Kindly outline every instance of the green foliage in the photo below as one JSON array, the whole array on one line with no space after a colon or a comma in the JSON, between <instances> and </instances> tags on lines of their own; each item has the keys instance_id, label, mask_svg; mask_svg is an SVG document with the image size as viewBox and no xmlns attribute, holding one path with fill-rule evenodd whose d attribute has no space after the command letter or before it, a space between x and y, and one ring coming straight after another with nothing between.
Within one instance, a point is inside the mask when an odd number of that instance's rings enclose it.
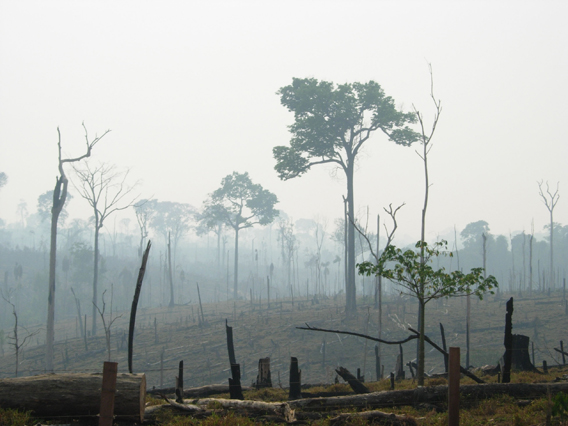
<instances>
[{"instance_id":1,"label":"green foliage","mask_svg":"<svg viewBox=\"0 0 568 426\"><path fill-rule=\"evenodd\" d=\"M12 409L6 409L0 408L0 426L23 426L30 425L35 423L32 417L30 411L20 411Z\"/></svg>"},{"instance_id":2,"label":"green foliage","mask_svg":"<svg viewBox=\"0 0 568 426\"><path fill-rule=\"evenodd\" d=\"M285 180L299 176L309 170L312 165L324 163L336 163L346 169L356 155L362 143L367 140L373 131L380 130L397 144L408 145L418 140L418 135L405 124L416 122L414 113L404 113L397 110L393 99L385 94L380 85L376 82L344 84L336 86L332 83L311 78L302 79L294 78L292 84L281 88L278 92L283 106L294 113L295 121L289 128L293 136L289 147L279 146L273 148L273 154L278 163L275 167L281 179ZM347 156L342 155L343 151L347 152Z\"/></svg>"},{"instance_id":3,"label":"green foliage","mask_svg":"<svg viewBox=\"0 0 568 426\"><path fill-rule=\"evenodd\" d=\"M359 273L368 276L372 275L384 277L398 283L404 289L402 292L417 298L424 303L437 298L468 294L474 295L482 298L485 293L489 292L493 294L493 289L499 285L493 275L483 279L483 268L473 268L470 273L465 274L461 271L453 271L448 273L443 267L437 270L432 267L433 259L442 256L452 256L451 252L446 251L447 241L436 242L431 248L426 242L418 241L415 246L416 250L403 250L392 245L387 247L376 265L366 261L358 265ZM392 268L387 267L389 262L395 263ZM421 253L422 249L424 254L424 261L422 264Z\"/></svg>"},{"instance_id":4,"label":"green foliage","mask_svg":"<svg viewBox=\"0 0 568 426\"><path fill-rule=\"evenodd\" d=\"M222 179L221 186L211 194L204 204L204 208L201 218L210 227L214 227L219 221L236 230L252 227L256 224L265 225L269 224L277 217L279 212L274 207L278 201L276 195L265 189L261 185L253 183L247 172L243 173L234 172Z\"/></svg>"},{"instance_id":5,"label":"green foliage","mask_svg":"<svg viewBox=\"0 0 568 426\"><path fill-rule=\"evenodd\" d=\"M560 392L555 395L553 399L552 414L553 416L558 417L562 420L568 419L568 393Z\"/></svg>"}]
</instances>

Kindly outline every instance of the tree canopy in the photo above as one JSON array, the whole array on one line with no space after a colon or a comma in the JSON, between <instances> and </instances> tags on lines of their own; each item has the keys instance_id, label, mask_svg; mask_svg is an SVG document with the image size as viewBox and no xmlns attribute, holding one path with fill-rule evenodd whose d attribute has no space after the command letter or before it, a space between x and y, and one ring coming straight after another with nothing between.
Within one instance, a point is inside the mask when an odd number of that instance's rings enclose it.
<instances>
[{"instance_id":1,"label":"tree canopy","mask_svg":"<svg viewBox=\"0 0 568 426\"><path fill-rule=\"evenodd\" d=\"M345 83L337 86L330 82L309 78L304 79L294 78L292 84L281 88L278 92L283 106L294 113L295 122L288 127L292 135L289 146L277 146L273 148L273 155L277 162L275 168L280 178L286 180L300 176L308 171L312 166L320 164L332 164L343 170L347 181L347 206L348 234L346 251L347 255L346 311L355 313L356 305L355 274L354 188L353 181L355 160L363 145L375 131L379 130L395 143L407 146L418 140L420 136L407 125L416 121L415 113L407 113L397 110L393 99L385 94L380 85L372 80L366 83Z\"/></svg>"},{"instance_id":2,"label":"tree canopy","mask_svg":"<svg viewBox=\"0 0 568 426\"><path fill-rule=\"evenodd\" d=\"M261 185L253 183L249 176L248 172L242 173L234 172L222 179L221 186L211 194L205 202L201 217L201 221L209 226L214 226L220 221L235 231L234 297L236 298L238 293L238 236L241 229L250 228L257 224L266 225L272 222L280 214L274 207L278 201L276 195L265 189Z\"/></svg>"}]
</instances>

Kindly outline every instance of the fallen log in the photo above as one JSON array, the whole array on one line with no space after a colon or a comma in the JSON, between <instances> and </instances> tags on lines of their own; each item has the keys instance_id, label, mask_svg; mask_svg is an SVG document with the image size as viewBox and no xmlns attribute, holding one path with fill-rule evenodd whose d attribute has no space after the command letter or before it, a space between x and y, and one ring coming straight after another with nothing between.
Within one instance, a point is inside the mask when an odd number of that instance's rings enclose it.
<instances>
[{"instance_id":1,"label":"fallen log","mask_svg":"<svg viewBox=\"0 0 568 426\"><path fill-rule=\"evenodd\" d=\"M102 380L102 373L85 374L49 374L0 380L0 407L24 410L31 410L35 416L46 419L50 417L69 417L98 416L100 408ZM146 388L146 379L144 374L133 374L119 373L117 376L114 413L117 420L141 421L144 417Z\"/></svg>"},{"instance_id":2,"label":"fallen log","mask_svg":"<svg viewBox=\"0 0 568 426\"><path fill-rule=\"evenodd\" d=\"M229 393L229 385L221 384L214 385L207 385L199 387L184 389L183 394L185 398L190 398L205 397L218 394ZM149 389L146 393L153 395L170 395L175 394L175 387L170 387L166 388L159 388ZM252 387L242 386L242 391L248 391L253 389Z\"/></svg>"},{"instance_id":3,"label":"fallen log","mask_svg":"<svg viewBox=\"0 0 568 426\"><path fill-rule=\"evenodd\" d=\"M321 398L307 398L287 402L292 409L307 411L322 411L339 410L347 408L360 409L372 409L397 406L412 406L423 403L435 404L447 402L448 386L441 386L425 387L407 390L375 392L366 394ZM568 392L568 383L535 384L515 383L502 384L461 385L460 390L461 397L463 402L488 399L497 395L509 395L518 399L531 399L546 396L549 388L552 395L561 392Z\"/></svg>"},{"instance_id":4,"label":"fallen log","mask_svg":"<svg viewBox=\"0 0 568 426\"><path fill-rule=\"evenodd\" d=\"M338 426L349 425L353 423L353 420L363 420L369 423L382 425L381 424L392 426L416 426L417 424L414 418L410 417L397 415L390 413L386 413L379 411L365 411L367 412L349 413L343 413L329 420L329 426Z\"/></svg>"},{"instance_id":5,"label":"fallen log","mask_svg":"<svg viewBox=\"0 0 568 426\"><path fill-rule=\"evenodd\" d=\"M230 410L243 411L254 416L277 416L283 418L288 422L292 422L295 420L294 411L290 408L290 404L285 402L276 402L272 403L260 401L244 400L219 399L213 398L203 398L205 399L183 401L184 403L193 404L200 406L204 406L208 408L221 408L225 410Z\"/></svg>"}]
</instances>

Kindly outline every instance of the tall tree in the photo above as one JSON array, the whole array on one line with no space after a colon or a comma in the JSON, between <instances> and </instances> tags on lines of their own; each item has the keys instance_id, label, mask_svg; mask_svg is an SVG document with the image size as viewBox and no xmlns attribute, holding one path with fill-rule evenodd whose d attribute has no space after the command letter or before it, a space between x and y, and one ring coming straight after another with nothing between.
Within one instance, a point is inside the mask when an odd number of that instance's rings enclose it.
<instances>
[{"instance_id":1,"label":"tall tree","mask_svg":"<svg viewBox=\"0 0 568 426\"><path fill-rule=\"evenodd\" d=\"M140 232L140 242L138 251L138 255L141 257L143 255L144 245L145 241L148 236L148 228L155 213L155 206L158 200L152 199L144 199L139 201L133 206L135 213Z\"/></svg>"},{"instance_id":2,"label":"tall tree","mask_svg":"<svg viewBox=\"0 0 568 426\"><path fill-rule=\"evenodd\" d=\"M110 130L105 131L100 137L96 136L91 142L86 128L83 122L83 127L85 132L86 148L85 154L74 158L62 158L61 141L61 134L59 128L57 128L58 136L58 161L59 177L56 178L56 182L53 194L53 206L51 212L50 260L49 267L48 300L48 312L46 328L46 370L53 373L54 320L55 298L56 249L57 251L57 228L58 220L67 199L68 184L68 180L63 167L64 163L75 163L90 156L93 148Z\"/></svg>"},{"instance_id":3,"label":"tall tree","mask_svg":"<svg viewBox=\"0 0 568 426\"><path fill-rule=\"evenodd\" d=\"M97 294L99 267L99 234L104 225L105 221L109 216L117 211L124 210L132 206L138 197L130 195L135 188L126 183L129 172L118 171L115 166L103 163L94 166L86 162L84 168L74 167L79 181L75 186L80 195L88 202L93 211L95 232L94 237L93 278L92 336L96 335L97 329Z\"/></svg>"},{"instance_id":4,"label":"tall tree","mask_svg":"<svg viewBox=\"0 0 568 426\"><path fill-rule=\"evenodd\" d=\"M549 228L550 234L550 261L549 284L550 288L554 282L554 275L553 242L554 229L553 214L554 209L559 199L559 182L557 184L555 192L551 192L548 182L546 182L546 194L544 193L543 188L543 181L539 181L541 182L537 182L539 187L539 193L546 207L549 212L550 218L550 224Z\"/></svg>"},{"instance_id":5,"label":"tall tree","mask_svg":"<svg viewBox=\"0 0 568 426\"><path fill-rule=\"evenodd\" d=\"M157 232L163 235L168 252L167 269L167 275L170 286L170 299L169 306L174 307L174 283L173 278L176 268L177 248L180 241L185 234L190 230L192 221L196 213L195 208L190 204L166 201L159 201L153 204L154 213L150 222L150 226ZM173 272L171 263L172 251L173 251ZM173 238L173 250L171 242Z\"/></svg>"},{"instance_id":6,"label":"tall tree","mask_svg":"<svg viewBox=\"0 0 568 426\"><path fill-rule=\"evenodd\" d=\"M5 172L0 172L0 188L4 187L7 183L8 181L8 177Z\"/></svg>"},{"instance_id":7,"label":"tall tree","mask_svg":"<svg viewBox=\"0 0 568 426\"><path fill-rule=\"evenodd\" d=\"M222 222L235 231L234 278L234 298L238 297L238 266L239 230L252 227L256 224L265 225L272 223L279 213L274 207L278 201L276 195L265 189L259 184L254 184L250 178L248 172L242 173L234 172L222 179L220 188L211 193L204 203L202 216Z\"/></svg>"},{"instance_id":8,"label":"tall tree","mask_svg":"<svg viewBox=\"0 0 568 426\"><path fill-rule=\"evenodd\" d=\"M277 146L273 148L273 154L277 162L275 168L282 180L286 180L300 176L310 170L312 166L320 164L332 164L345 172L347 187L347 224L346 311L353 314L356 309L355 260L354 201L354 179L355 161L365 142L378 130L385 134L390 140L401 145L409 145L419 139L419 135L410 129L406 124L415 122L417 116L413 113L404 113L396 109L394 100L386 95L380 85L376 82L344 84L336 86L332 83L311 78L304 79L294 78L292 84L281 88L278 92L282 105L294 113L295 121L289 128L292 135L290 146Z\"/></svg>"}]
</instances>

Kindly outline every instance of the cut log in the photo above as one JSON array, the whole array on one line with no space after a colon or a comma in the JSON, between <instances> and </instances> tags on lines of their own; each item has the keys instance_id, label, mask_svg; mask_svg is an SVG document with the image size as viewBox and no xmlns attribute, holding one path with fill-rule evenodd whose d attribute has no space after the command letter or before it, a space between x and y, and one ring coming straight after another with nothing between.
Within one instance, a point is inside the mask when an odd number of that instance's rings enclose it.
<instances>
[{"instance_id":1,"label":"cut log","mask_svg":"<svg viewBox=\"0 0 568 426\"><path fill-rule=\"evenodd\" d=\"M100 408L102 377L102 373L84 374L50 374L26 377L5 379L0 380L0 407L24 410L31 410L35 416L43 418L56 417L98 416ZM133 374L119 373L117 376L114 414L118 420L129 420L138 422L143 419L144 413L146 390L146 379L144 374Z\"/></svg>"},{"instance_id":2,"label":"cut log","mask_svg":"<svg viewBox=\"0 0 568 426\"><path fill-rule=\"evenodd\" d=\"M352 424L354 420L363 420L369 423L381 425L398 426L396 425L407 426L416 426L417 424L414 418L410 417L397 415L390 413L386 413L379 411L365 411L367 412L351 413L347 413L341 414L329 420L329 426L340 426Z\"/></svg>"},{"instance_id":3,"label":"cut log","mask_svg":"<svg viewBox=\"0 0 568 426\"><path fill-rule=\"evenodd\" d=\"M360 395L354 395L324 398L308 398L288 402L291 408L309 411L329 411L345 409L372 409L396 406L411 406L422 403L434 404L447 402L448 386L434 386L406 390L377 392ZM509 395L518 399L531 399L546 396L548 387L552 395L561 392L568 392L568 383L558 383L526 384L522 383L496 384L492 383L479 385L460 385L460 393L462 400L479 400L488 399L498 395Z\"/></svg>"}]
</instances>

